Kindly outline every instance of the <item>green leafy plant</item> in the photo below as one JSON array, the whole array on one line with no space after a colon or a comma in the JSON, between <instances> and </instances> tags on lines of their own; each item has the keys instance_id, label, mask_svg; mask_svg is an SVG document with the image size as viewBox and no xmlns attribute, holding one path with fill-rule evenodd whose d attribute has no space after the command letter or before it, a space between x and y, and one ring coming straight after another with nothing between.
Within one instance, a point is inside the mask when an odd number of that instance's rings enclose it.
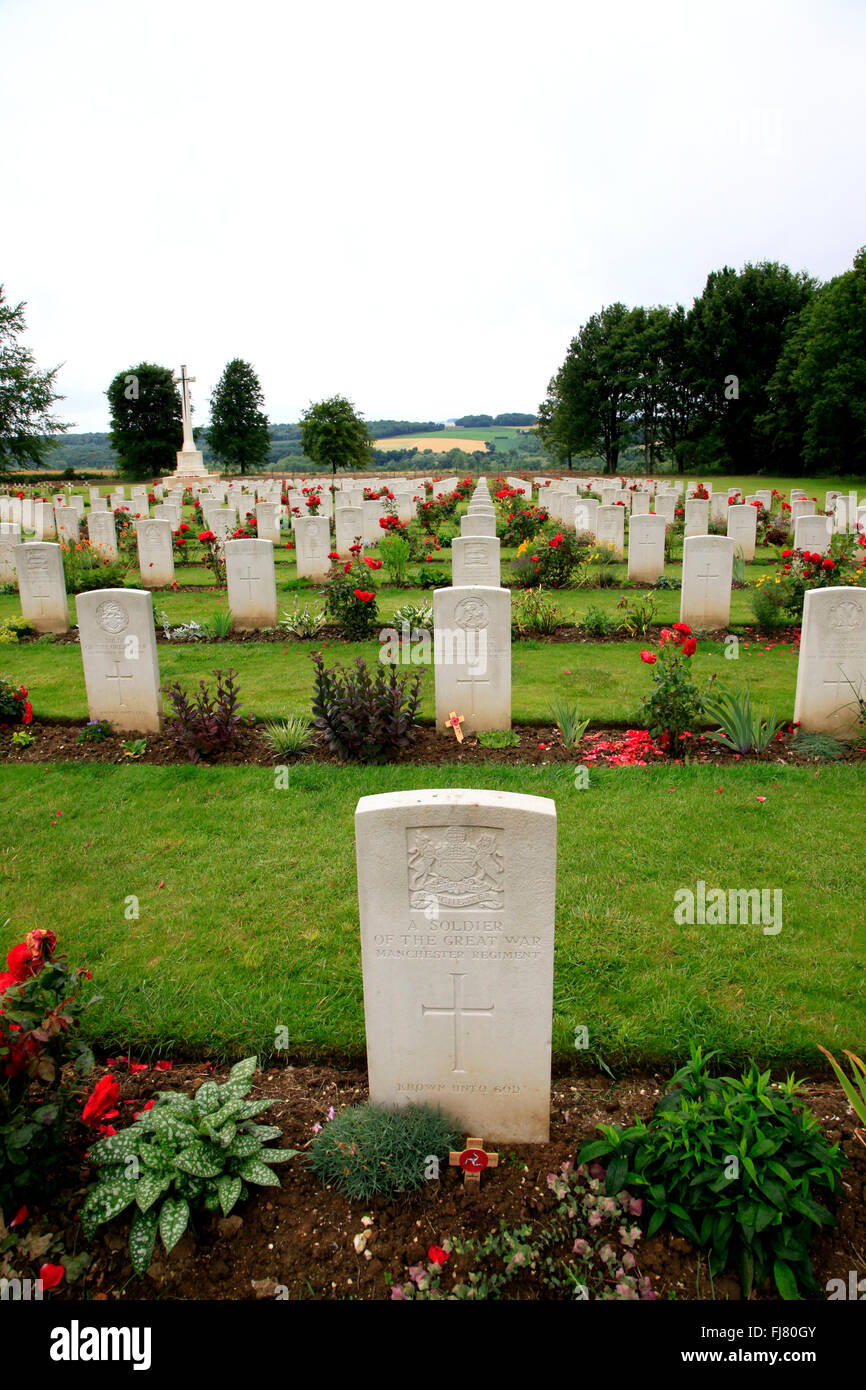
<instances>
[{"instance_id":1,"label":"green leafy plant","mask_svg":"<svg viewBox=\"0 0 866 1390\"><path fill-rule=\"evenodd\" d=\"M16 688L5 678L0 675L0 728L20 724L29 725L32 721L32 708L28 696L27 688L20 686Z\"/></svg>"},{"instance_id":2,"label":"green leafy plant","mask_svg":"<svg viewBox=\"0 0 866 1390\"><path fill-rule=\"evenodd\" d=\"M662 574L655 580L655 590L677 590L681 589L681 580L674 576L669 576Z\"/></svg>"},{"instance_id":3,"label":"green leafy plant","mask_svg":"<svg viewBox=\"0 0 866 1390\"><path fill-rule=\"evenodd\" d=\"M422 671L399 678L396 666L376 663L372 674L363 658L357 658L353 668L348 670L338 665L326 670L321 653L312 653L315 671L312 707L315 727L323 732L330 750L345 760L380 763L395 756L415 740Z\"/></svg>"},{"instance_id":4,"label":"green leafy plant","mask_svg":"<svg viewBox=\"0 0 866 1390\"><path fill-rule=\"evenodd\" d=\"M188 623L172 627L167 613L163 610L158 610L156 617L162 628L164 637L168 641L175 641L179 642L203 640L209 635L204 627L193 620Z\"/></svg>"},{"instance_id":5,"label":"green leafy plant","mask_svg":"<svg viewBox=\"0 0 866 1390\"><path fill-rule=\"evenodd\" d=\"M645 637L656 618L656 600L653 593L648 592L636 597L621 596L617 607L625 613L619 624L620 630L632 637Z\"/></svg>"},{"instance_id":6,"label":"green leafy plant","mask_svg":"<svg viewBox=\"0 0 866 1390\"><path fill-rule=\"evenodd\" d=\"M395 611L392 621L395 628L400 631L404 625L408 625L410 632L432 631L433 623L433 609L431 604L420 603L416 604L408 603L403 605Z\"/></svg>"},{"instance_id":7,"label":"green leafy plant","mask_svg":"<svg viewBox=\"0 0 866 1390\"><path fill-rule=\"evenodd\" d=\"M65 583L67 593L80 593L96 589L122 587L131 566L130 559L119 552L117 559L112 561L104 557L98 548L93 548L88 540L77 542L61 543L61 549Z\"/></svg>"},{"instance_id":8,"label":"green leafy plant","mask_svg":"<svg viewBox=\"0 0 866 1390\"><path fill-rule=\"evenodd\" d=\"M851 1082L842 1068L830 1052L819 1044L819 1049L827 1058L831 1064L849 1103L862 1126L866 1126L866 1064L856 1055L845 1049L845 1055L849 1060L856 1088ZM866 1129L857 1126L855 1133L860 1142L866 1145Z\"/></svg>"},{"instance_id":9,"label":"green leafy plant","mask_svg":"<svg viewBox=\"0 0 866 1390\"><path fill-rule=\"evenodd\" d=\"M720 725L719 730L710 734L711 738L726 747L741 754L765 751L781 729L783 721L777 718L774 711L763 716L752 708L750 686L730 688L721 685L712 685L704 701L704 716Z\"/></svg>"},{"instance_id":10,"label":"green leafy plant","mask_svg":"<svg viewBox=\"0 0 866 1390\"><path fill-rule=\"evenodd\" d=\"M593 605L589 607L582 621L582 625L584 632L593 637L604 637L610 635L614 629L615 625L614 619L605 611Z\"/></svg>"},{"instance_id":11,"label":"green leafy plant","mask_svg":"<svg viewBox=\"0 0 866 1390\"><path fill-rule=\"evenodd\" d=\"M301 606L296 594L291 612L284 611L279 626L292 634L300 640L311 640L315 638L326 624L327 618L323 607L313 608L309 601Z\"/></svg>"},{"instance_id":12,"label":"green leafy plant","mask_svg":"<svg viewBox=\"0 0 866 1390\"><path fill-rule=\"evenodd\" d=\"M732 563L732 588L741 589L745 587L745 560L742 547L735 547Z\"/></svg>"},{"instance_id":13,"label":"green leafy plant","mask_svg":"<svg viewBox=\"0 0 866 1390\"><path fill-rule=\"evenodd\" d=\"M252 1123L254 1118L273 1104L273 1100L246 1101L258 1060L254 1056L234 1064L224 1085L209 1079L198 1088L194 1099L180 1092L159 1092L151 1108L140 1111L131 1126L93 1144L86 1157L100 1169L98 1179L89 1191L80 1212L82 1231L91 1240L97 1227L135 1204L129 1240L129 1251L134 1271L142 1275L150 1265L158 1232L168 1254L184 1234L194 1209L227 1214L249 1193L246 1184L280 1186L272 1166L290 1160L298 1150L263 1148L267 1141L281 1136L279 1127Z\"/></svg>"},{"instance_id":14,"label":"green leafy plant","mask_svg":"<svg viewBox=\"0 0 866 1390\"><path fill-rule=\"evenodd\" d=\"M581 718L576 704L568 701L561 696L557 695L551 698L549 705L550 714L554 722L559 729L566 748L572 748L579 744L589 724L589 717Z\"/></svg>"},{"instance_id":15,"label":"green leafy plant","mask_svg":"<svg viewBox=\"0 0 866 1390\"><path fill-rule=\"evenodd\" d=\"M28 623L21 615L0 619L0 645L7 644L17 644L20 637L32 631Z\"/></svg>"},{"instance_id":16,"label":"green leafy plant","mask_svg":"<svg viewBox=\"0 0 866 1390\"><path fill-rule=\"evenodd\" d=\"M409 541L399 534L384 535L379 541L378 550L390 583L401 586L408 582L409 565L411 553L411 545Z\"/></svg>"},{"instance_id":17,"label":"green leafy plant","mask_svg":"<svg viewBox=\"0 0 866 1390\"><path fill-rule=\"evenodd\" d=\"M10 742L13 746L19 748L29 748L35 741L35 736L29 729L19 729L12 733Z\"/></svg>"},{"instance_id":18,"label":"green leafy plant","mask_svg":"<svg viewBox=\"0 0 866 1390\"><path fill-rule=\"evenodd\" d=\"M484 747L496 749L519 746L520 742L519 735L513 730L491 730L479 732L477 736L479 744Z\"/></svg>"},{"instance_id":19,"label":"green leafy plant","mask_svg":"<svg viewBox=\"0 0 866 1390\"><path fill-rule=\"evenodd\" d=\"M89 721L79 732L76 739L77 743L100 742L112 735L113 731L109 721L97 719Z\"/></svg>"},{"instance_id":20,"label":"green leafy plant","mask_svg":"<svg viewBox=\"0 0 866 1390\"><path fill-rule=\"evenodd\" d=\"M124 757L125 756L133 760L137 760L144 756L147 748L147 740L143 738L123 740Z\"/></svg>"},{"instance_id":21,"label":"green leafy plant","mask_svg":"<svg viewBox=\"0 0 866 1390\"><path fill-rule=\"evenodd\" d=\"M675 1073L669 1089L657 1106L648 1125L640 1120L630 1127L597 1125L604 1138L583 1144L577 1157L581 1163L596 1161L606 1165L606 1192L611 1197L624 1186L644 1197L647 1238L667 1223L700 1248L709 1249L710 1274L719 1274L732 1264L738 1269L746 1298L772 1276L783 1299L795 1299L801 1287L817 1294L809 1250L817 1228L834 1225L833 1215L817 1198L838 1192L843 1159L837 1145L829 1146L814 1115L800 1100L802 1089L792 1076L775 1084L753 1064L740 1078L713 1076L701 1049L692 1045L690 1061Z\"/></svg>"},{"instance_id":22,"label":"green leafy plant","mask_svg":"<svg viewBox=\"0 0 866 1390\"><path fill-rule=\"evenodd\" d=\"M275 754L282 757L301 753L308 748L311 738L311 721L307 716L296 715L282 721L269 721L261 730L262 735Z\"/></svg>"},{"instance_id":23,"label":"green leafy plant","mask_svg":"<svg viewBox=\"0 0 866 1390\"><path fill-rule=\"evenodd\" d=\"M424 568L419 573L417 579L417 586L422 589L433 589L451 586L451 575L440 569Z\"/></svg>"},{"instance_id":24,"label":"green leafy plant","mask_svg":"<svg viewBox=\"0 0 866 1390\"><path fill-rule=\"evenodd\" d=\"M541 585L537 587L516 592L513 597L511 615L512 632L519 637L526 637L532 635L550 635L556 632L562 621L562 612L544 591Z\"/></svg>"},{"instance_id":25,"label":"green leafy plant","mask_svg":"<svg viewBox=\"0 0 866 1390\"><path fill-rule=\"evenodd\" d=\"M462 1143L462 1135L439 1110L417 1105L393 1110L370 1103L346 1108L323 1126L310 1147L308 1162L315 1175L327 1186L336 1186L352 1200L368 1201L375 1195L391 1196L420 1188L426 1180L430 1157L447 1162L448 1153Z\"/></svg>"},{"instance_id":26,"label":"green leafy plant","mask_svg":"<svg viewBox=\"0 0 866 1390\"><path fill-rule=\"evenodd\" d=\"M768 631L783 625L788 621L783 594L779 586L772 582L766 583L759 580L757 584L749 590L749 599L753 614L760 628Z\"/></svg>"}]
</instances>

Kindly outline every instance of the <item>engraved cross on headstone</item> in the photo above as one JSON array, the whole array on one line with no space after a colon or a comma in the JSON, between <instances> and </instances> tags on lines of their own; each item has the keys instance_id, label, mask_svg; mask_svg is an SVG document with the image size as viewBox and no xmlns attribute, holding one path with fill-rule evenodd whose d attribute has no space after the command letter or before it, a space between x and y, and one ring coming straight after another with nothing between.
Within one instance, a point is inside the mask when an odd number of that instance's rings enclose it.
<instances>
[{"instance_id":1,"label":"engraved cross on headstone","mask_svg":"<svg viewBox=\"0 0 866 1390\"><path fill-rule=\"evenodd\" d=\"M117 689L120 708L125 708L122 693L123 688L120 682L124 680L133 680L132 674L123 675L119 671L119 663L115 659L113 663L115 669L113 674L106 675L105 680L117 680Z\"/></svg>"},{"instance_id":2,"label":"engraved cross on headstone","mask_svg":"<svg viewBox=\"0 0 866 1390\"><path fill-rule=\"evenodd\" d=\"M252 598L252 584L259 581L261 577L252 575L250 568L248 564L246 574L238 575L238 582L245 582L248 586L248 598Z\"/></svg>"},{"instance_id":3,"label":"engraved cross on headstone","mask_svg":"<svg viewBox=\"0 0 866 1390\"><path fill-rule=\"evenodd\" d=\"M463 1007L463 983L465 976L461 973L452 973L452 1004L450 1008L422 1005L422 1017L433 1016L453 1018L453 1072L465 1072L466 1068L462 1065L463 1019L470 1016L491 1017L495 1006L483 1007Z\"/></svg>"},{"instance_id":4,"label":"engraved cross on headstone","mask_svg":"<svg viewBox=\"0 0 866 1390\"><path fill-rule=\"evenodd\" d=\"M709 583L710 579L718 579L721 577L719 574L710 572L710 561L707 559L705 572L695 574L695 582L703 581L705 588L704 598L708 597Z\"/></svg>"},{"instance_id":5,"label":"engraved cross on headstone","mask_svg":"<svg viewBox=\"0 0 866 1390\"><path fill-rule=\"evenodd\" d=\"M861 697L863 683L861 678L861 693L858 693L854 680L847 676L841 664L839 668L841 675L839 679L833 679L825 678L822 683L825 686L832 686L837 687L836 700L837 702L833 710L838 710L841 706L838 692L838 688L844 687L847 691L851 693L851 703Z\"/></svg>"}]
</instances>

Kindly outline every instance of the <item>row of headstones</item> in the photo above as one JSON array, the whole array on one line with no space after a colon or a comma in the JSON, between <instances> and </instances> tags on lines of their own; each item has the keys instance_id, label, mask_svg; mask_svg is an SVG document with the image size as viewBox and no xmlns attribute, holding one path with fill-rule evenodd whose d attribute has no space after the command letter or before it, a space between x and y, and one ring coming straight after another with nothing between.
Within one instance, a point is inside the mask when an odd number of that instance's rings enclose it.
<instances>
[{"instance_id":1,"label":"row of headstones","mask_svg":"<svg viewBox=\"0 0 866 1390\"><path fill-rule=\"evenodd\" d=\"M446 727L453 711L463 715L466 729L508 729L511 720L510 591L474 582L434 591L434 641L437 727ZM145 590L96 590L75 597L90 717L109 719L117 728L148 732L161 727L159 679L151 594ZM848 734L856 729L859 697L866 697L866 592L852 586L809 591L805 597L794 716L804 729ZM24 620L37 631L64 633L70 628L59 545L30 541L15 548ZM226 544L233 609L257 626L262 620L261 608L273 592L273 547L259 540L238 540ZM686 542L686 546L730 546L728 539L697 537ZM276 622L275 606L265 615ZM711 574L705 586L712 593Z\"/></svg>"}]
</instances>

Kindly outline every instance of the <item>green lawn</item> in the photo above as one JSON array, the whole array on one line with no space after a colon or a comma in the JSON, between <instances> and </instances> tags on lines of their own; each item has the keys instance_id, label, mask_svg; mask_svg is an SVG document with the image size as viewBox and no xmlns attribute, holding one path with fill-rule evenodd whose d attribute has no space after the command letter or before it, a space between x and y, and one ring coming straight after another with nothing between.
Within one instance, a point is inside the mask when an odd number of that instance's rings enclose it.
<instances>
[{"instance_id":1,"label":"green lawn","mask_svg":"<svg viewBox=\"0 0 866 1390\"><path fill-rule=\"evenodd\" d=\"M89 1017L92 1036L109 1050L131 1047L137 1054L269 1055L277 1026L288 1026L293 1057L361 1057L364 1039L352 815L360 795L417 787L470 785L555 797L558 814L557 931L554 1044L559 1062L661 1064L686 1054L690 1040L721 1049L730 1060L755 1057L815 1071L815 1044L862 1049L866 1028L866 933L862 911L863 781L848 768L799 769L747 766L724 772L705 767L599 770L579 792L564 768L338 768L295 765L288 790L278 790L270 768L6 767L3 772L5 822L3 950L34 926L54 929L73 961L88 965L104 1001ZM674 893L700 879L710 887L779 888L783 894L782 931L767 936L760 925L680 926L674 922ZM574 1029L583 1023L590 1032L590 1055L574 1053Z\"/></svg>"},{"instance_id":2,"label":"green lawn","mask_svg":"<svg viewBox=\"0 0 866 1390\"><path fill-rule=\"evenodd\" d=\"M641 642L583 644L528 641L512 645L512 706L514 722L547 722L551 695L567 695L593 723L634 721L639 700L651 687L650 669L640 661ZM177 680L193 686L217 668L237 670L242 701L248 713L269 718L309 711L313 671L309 653L321 649L329 666L334 661L346 664L359 655L371 662L379 659L378 643L292 642L158 645L161 680L165 687ZM81 654L77 645L26 644L3 647L0 668L7 678L28 688L37 723L40 718L74 718L86 722L88 715ZM797 666L795 647L780 640L774 644L741 642L737 661L726 659L723 643L701 642L691 667L700 684L713 672L728 684L736 677L749 679L757 704L778 707L779 718L792 718ZM424 667L421 718L432 721L434 714L433 667Z\"/></svg>"}]
</instances>

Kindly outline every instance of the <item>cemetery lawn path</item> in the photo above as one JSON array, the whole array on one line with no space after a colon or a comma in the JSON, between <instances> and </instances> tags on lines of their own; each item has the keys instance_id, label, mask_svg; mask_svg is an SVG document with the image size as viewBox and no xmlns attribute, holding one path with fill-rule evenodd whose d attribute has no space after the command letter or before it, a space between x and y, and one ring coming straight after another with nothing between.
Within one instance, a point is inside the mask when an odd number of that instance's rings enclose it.
<instances>
[{"instance_id":1,"label":"cemetery lawn path","mask_svg":"<svg viewBox=\"0 0 866 1390\"><path fill-rule=\"evenodd\" d=\"M748 1059L814 1073L820 1060L815 1044L860 1051L866 1036L866 932L862 910L863 776L855 767L693 766L593 770L588 790L575 791L569 767L344 767L292 764L288 790L277 790L271 768L8 765L2 771L4 821L2 954L34 927L52 928L73 963L88 966L103 1002L85 1017L91 1034L105 1049L186 1057L272 1056L276 1028L286 1026L292 1059L362 1060L364 1042L353 823L356 801L364 794L438 786L481 786L555 797L559 817L554 1040L556 1063L571 1067L672 1065L686 1057L690 1041L721 1050L729 1061ZM700 880L709 887L782 890L782 932L766 935L761 925L677 925L674 894ZM589 1051L575 1052L575 1029L588 1028Z\"/></svg>"}]
</instances>

